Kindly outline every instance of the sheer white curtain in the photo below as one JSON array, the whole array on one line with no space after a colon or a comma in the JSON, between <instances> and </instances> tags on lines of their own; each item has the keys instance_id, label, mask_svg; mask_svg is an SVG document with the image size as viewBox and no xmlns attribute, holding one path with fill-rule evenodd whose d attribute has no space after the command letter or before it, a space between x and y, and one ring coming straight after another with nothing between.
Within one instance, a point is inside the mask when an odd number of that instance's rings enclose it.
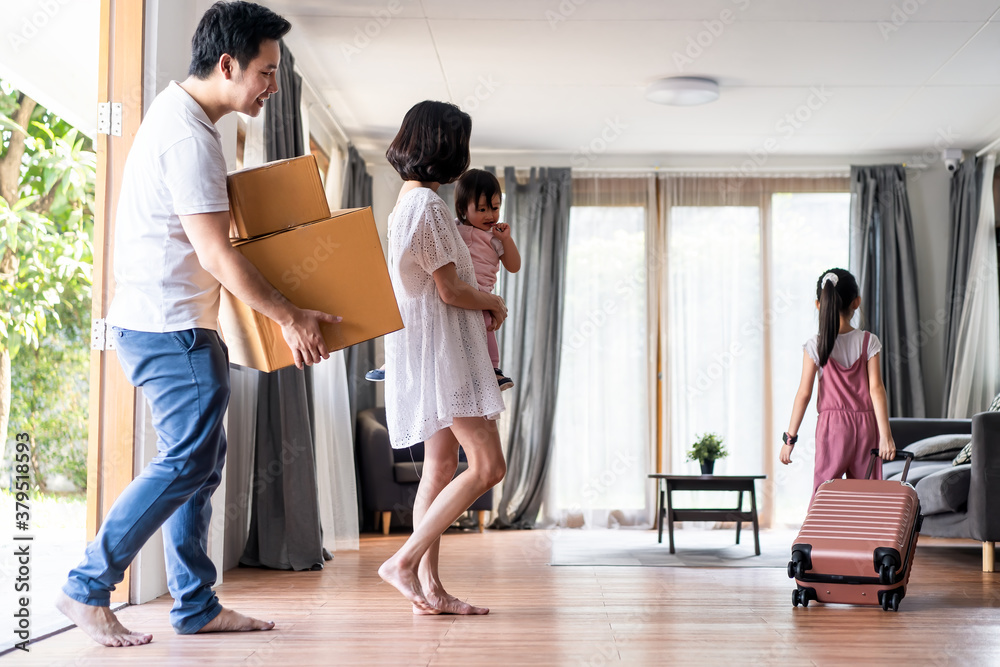
<instances>
[{"instance_id":1,"label":"sheer white curtain","mask_svg":"<svg viewBox=\"0 0 1000 667\"><path fill-rule=\"evenodd\" d=\"M731 455L716 463L716 474L766 474L769 478L757 488L763 525L800 524L811 494L816 402L807 413L792 466L781 466L776 457L801 373L803 343L818 330L814 283L825 269L849 265L849 183L845 176L753 178L674 174L645 177L597 176L574 179L574 203L570 233L569 268L554 458L544 509L546 521L564 526L648 525L653 519L654 487L646 475L652 471L697 475L697 463L686 461L686 452L699 433L716 432L724 438ZM718 494L699 494L677 500L691 506L719 505Z\"/></svg>"},{"instance_id":2,"label":"sheer white curtain","mask_svg":"<svg viewBox=\"0 0 1000 667\"><path fill-rule=\"evenodd\" d=\"M649 526L652 518L652 487L647 478L653 462L651 443L655 437L655 411L650 409L655 390L656 329L654 317L650 328L650 301L655 291L649 288L650 265L654 263L647 250L647 227L655 229L655 184L652 178L574 177L574 198L571 212L561 366L554 432L555 443L543 510L544 523L570 527Z\"/></svg>"},{"instance_id":3,"label":"sheer white curtain","mask_svg":"<svg viewBox=\"0 0 1000 667\"><path fill-rule=\"evenodd\" d=\"M359 549L359 518L355 469L353 428L350 422L350 410L344 354L342 350L331 354L330 358L312 368L312 381L315 411L314 421L320 518L323 534L323 546L330 551Z\"/></svg>"},{"instance_id":4,"label":"sheer white curtain","mask_svg":"<svg viewBox=\"0 0 1000 667\"><path fill-rule=\"evenodd\" d=\"M1000 388L1000 287L998 283L997 239L993 190L993 178L996 165L996 154L989 154L985 160L979 218L973 248L956 349L952 386L948 401L948 418L966 418L986 409Z\"/></svg>"},{"instance_id":5,"label":"sheer white curtain","mask_svg":"<svg viewBox=\"0 0 1000 667\"><path fill-rule=\"evenodd\" d=\"M730 455L716 464L716 475L766 474L768 478L757 490L763 524L799 522L810 497L808 482L812 476L811 440L815 422L814 406L800 430L805 446L796 448L795 466L786 468L776 462L777 441L786 426L801 369L803 342L817 330L814 304L816 278L828 267L848 264L849 200L847 178L752 178L699 175L667 175L659 177L661 237L667 258L665 301L661 308L665 386L662 408L666 417L663 433L663 472L698 475L698 463L685 460L687 451L700 434L714 432L723 437ZM718 494L692 494L677 501L690 506L719 505Z\"/></svg>"},{"instance_id":6,"label":"sheer white curtain","mask_svg":"<svg viewBox=\"0 0 1000 667\"><path fill-rule=\"evenodd\" d=\"M799 192L773 193L771 200L769 235L770 240L769 265L771 296L763 318L770 323L771 359L769 364L773 399L772 442L776 451L771 454L774 498L772 526L796 526L802 523L812 490L812 474L814 461L817 393L814 388L813 399L801 424L792 464L786 467L776 460L780 436L787 427L801 372L804 342L818 332L818 312L815 307L815 284L820 275L832 267L848 268L850 251L849 192Z\"/></svg>"}]
</instances>

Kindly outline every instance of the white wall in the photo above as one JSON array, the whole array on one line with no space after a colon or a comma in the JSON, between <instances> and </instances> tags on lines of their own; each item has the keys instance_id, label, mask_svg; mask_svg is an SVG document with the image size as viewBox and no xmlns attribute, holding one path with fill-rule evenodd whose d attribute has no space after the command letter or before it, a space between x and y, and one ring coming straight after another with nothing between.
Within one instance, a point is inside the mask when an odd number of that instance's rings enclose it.
<instances>
[{"instance_id":1,"label":"white wall","mask_svg":"<svg viewBox=\"0 0 1000 667\"><path fill-rule=\"evenodd\" d=\"M908 169L908 187L917 259L919 309L921 328L925 335L919 338L927 411L927 415L933 417L941 416L942 390L944 379L944 332L940 324L944 311L949 239L949 198L950 176L939 159L927 159L928 155L889 155L876 158L810 157L773 158L767 168L778 170L822 170L826 168L842 168L852 164L918 163L926 161L927 169ZM401 182L394 170L379 156L366 155L373 178L374 213L381 236L385 238L387 217L395 202ZM547 155L480 153L473 151L472 165L517 166L565 166L570 164L570 156ZM723 169L739 165L744 156L669 156L658 161L660 168ZM646 157L626 157L600 156L593 162L593 169L643 169L657 163Z\"/></svg>"},{"instance_id":2,"label":"white wall","mask_svg":"<svg viewBox=\"0 0 1000 667\"><path fill-rule=\"evenodd\" d=\"M368 171L373 176L373 212L383 246L383 252L388 253L387 239L388 217L394 206L403 180L383 158L380 164L369 164ZM384 356L383 337L376 339L376 354L375 363L376 367L384 363ZM380 382L376 388L376 402L379 406L384 404L384 388Z\"/></svg>"}]
</instances>

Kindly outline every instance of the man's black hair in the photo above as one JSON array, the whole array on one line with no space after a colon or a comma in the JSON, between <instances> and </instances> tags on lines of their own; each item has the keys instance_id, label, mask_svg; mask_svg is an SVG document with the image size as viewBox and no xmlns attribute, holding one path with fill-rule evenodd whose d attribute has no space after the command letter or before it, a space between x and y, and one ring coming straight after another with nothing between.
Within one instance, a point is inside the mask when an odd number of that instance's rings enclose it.
<instances>
[{"instance_id":1,"label":"man's black hair","mask_svg":"<svg viewBox=\"0 0 1000 667\"><path fill-rule=\"evenodd\" d=\"M252 60L258 56L263 40L279 40L290 30L291 25L287 20L265 7L254 3L242 1L227 2L219 1L207 10L201 19L192 40L192 58L188 74L203 80L209 78L223 54L228 54L235 59L242 69L246 68Z\"/></svg>"}]
</instances>

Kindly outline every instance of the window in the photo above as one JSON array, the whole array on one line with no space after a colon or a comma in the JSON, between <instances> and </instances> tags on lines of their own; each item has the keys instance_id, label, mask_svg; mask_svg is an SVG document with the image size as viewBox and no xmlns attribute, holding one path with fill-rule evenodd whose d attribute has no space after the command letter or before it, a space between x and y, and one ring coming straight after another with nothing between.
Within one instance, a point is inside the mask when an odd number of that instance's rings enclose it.
<instances>
[{"instance_id":1,"label":"window","mask_svg":"<svg viewBox=\"0 0 1000 667\"><path fill-rule=\"evenodd\" d=\"M849 193L775 193L772 198L771 214L773 259L770 265L773 316L771 330L774 433L779 437L787 427L802 368L802 344L818 331L818 313L815 308L815 284L820 275L831 267L849 268ZM799 440L792 455L793 465L775 464L774 472L776 497L773 516L775 525L797 525L801 523L812 491L817 395L814 387L813 398L799 431Z\"/></svg>"},{"instance_id":2,"label":"window","mask_svg":"<svg viewBox=\"0 0 1000 667\"><path fill-rule=\"evenodd\" d=\"M654 381L658 354L648 333L657 320L661 336L663 472L697 475L698 464L686 461L686 453L698 435L715 431L725 439L730 455L716 464L716 474L768 474L757 495L765 525L800 524L811 496L816 396L802 425L792 467L776 460L801 372L802 344L816 332L815 281L828 268L849 265L849 198L847 178L726 179L669 175L649 178L574 178L574 206L571 211L561 367L555 420L553 456L544 514L564 525L606 526L652 520L650 471L657 451L649 418L658 407ZM677 499L683 505L702 508L725 501L707 492ZM647 224L648 217L659 215L658 225Z\"/></svg>"},{"instance_id":3,"label":"window","mask_svg":"<svg viewBox=\"0 0 1000 667\"><path fill-rule=\"evenodd\" d=\"M743 191L726 190L728 183L712 179L689 178L682 187L667 185L667 297L666 332L668 363L668 472L697 475L697 463L686 461L686 452L701 433L716 432L724 438L730 456L716 463L716 474L770 474L761 497L773 525L795 525L802 521L811 495L816 414L815 395L803 423L791 467L776 461L782 433L787 426L801 371L803 342L816 333L815 282L821 273L832 267L848 267L850 197L845 184L832 188L802 178L789 189L776 179L756 179L756 183L739 183ZM721 502L717 494L694 494L681 500L686 504L704 507Z\"/></svg>"},{"instance_id":4,"label":"window","mask_svg":"<svg viewBox=\"0 0 1000 667\"><path fill-rule=\"evenodd\" d=\"M670 440L678 445L672 452L672 472L697 474L697 463L685 461L687 449L701 433L715 432L723 436L730 456L716 463L716 474L760 474L761 466L764 397L761 390L764 371L764 337L760 319L763 309L763 294L760 281L762 261L759 208L748 206L675 206L670 210L668 272L669 297L668 338L671 372Z\"/></svg>"},{"instance_id":5,"label":"window","mask_svg":"<svg viewBox=\"0 0 1000 667\"><path fill-rule=\"evenodd\" d=\"M609 519L602 515L617 510L636 513L645 521L649 465L647 373L649 353L647 349L645 206L575 206L571 209L566 289L559 384L554 433L555 442L545 511L551 518L583 513L589 526L604 527Z\"/></svg>"}]
</instances>

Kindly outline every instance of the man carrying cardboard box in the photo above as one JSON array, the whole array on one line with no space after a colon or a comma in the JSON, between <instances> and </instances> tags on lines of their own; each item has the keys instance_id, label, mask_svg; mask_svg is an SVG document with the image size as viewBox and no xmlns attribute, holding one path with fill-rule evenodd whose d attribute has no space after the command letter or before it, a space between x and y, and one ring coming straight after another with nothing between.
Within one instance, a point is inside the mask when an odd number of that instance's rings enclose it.
<instances>
[{"instance_id":1,"label":"man carrying cardboard box","mask_svg":"<svg viewBox=\"0 0 1000 667\"><path fill-rule=\"evenodd\" d=\"M329 357L319 324L341 318L292 306L230 243L226 167L216 121L233 110L257 117L269 96L277 92L276 76L280 55L278 40L288 32L291 24L266 8L247 2L217 2L203 16L192 41L192 60L187 80L173 83L155 99L138 132L126 163L116 222L115 253L116 292L107 320L113 327L118 357L131 384L140 387L149 401L158 438L158 454L114 503L80 565L71 571L57 605L61 611L96 641L110 647L149 643L152 635L128 631L109 610L110 593L143 544L162 526L169 589L175 601L169 617L177 633L268 630L274 625L222 607L212 589L217 573L207 551L212 494L220 483L227 445L222 423L230 395L227 349L216 331L221 283L242 301L279 323L298 368Z\"/></svg>"}]
</instances>

